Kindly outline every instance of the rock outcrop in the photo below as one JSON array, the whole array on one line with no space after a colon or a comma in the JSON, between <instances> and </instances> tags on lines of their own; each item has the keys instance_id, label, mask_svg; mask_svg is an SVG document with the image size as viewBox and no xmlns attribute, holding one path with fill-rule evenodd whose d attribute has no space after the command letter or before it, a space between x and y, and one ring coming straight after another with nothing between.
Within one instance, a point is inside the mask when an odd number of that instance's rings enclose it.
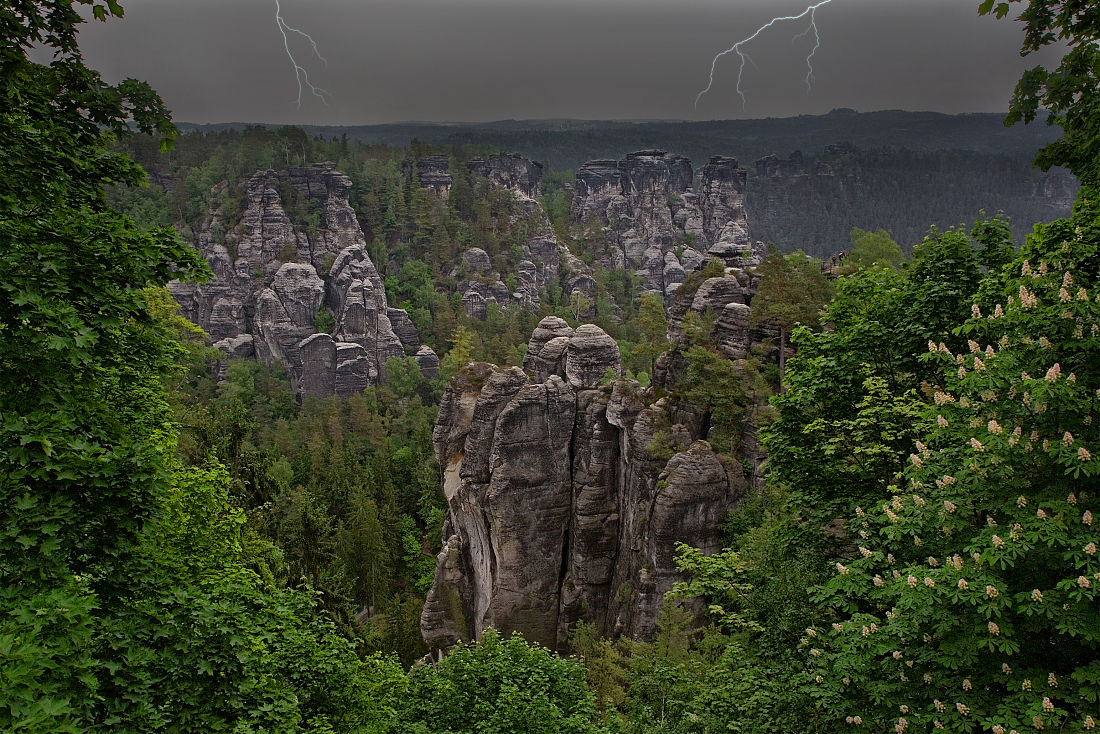
<instances>
[{"instance_id":1,"label":"rock outcrop","mask_svg":"<svg viewBox=\"0 0 1100 734\"><path fill-rule=\"evenodd\" d=\"M622 161L594 160L578 168L571 214L574 220L585 224L593 220L600 225L612 249L602 263L608 268L629 267L642 276L644 288L670 297L687 272L697 267L707 256L720 258L730 265L750 265L753 257L744 206L747 175L734 158L714 157L703 167L697 187L690 160L660 151L641 151L627 155Z\"/></svg>"},{"instance_id":2,"label":"rock outcrop","mask_svg":"<svg viewBox=\"0 0 1100 734\"><path fill-rule=\"evenodd\" d=\"M228 222L217 207L197 236L197 245L206 257L215 277L205 284L173 282L170 287L185 317L204 328L226 357L254 357L286 367L300 396L350 395L384 379L386 359L416 352L421 341L406 312L388 307L381 277L366 252L366 240L347 199L352 181L328 163L277 171L260 171L244 182L245 205L239 222ZM292 221L289 213L309 212L313 223ZM318 324L331 323L331 334L321 334Z\"/></svg>"},{"instance_id":3,"label":"rock outcrop","mask_svg":"<svg viewBox=\"0 0 1100 734\"><path fill-rule=\"evenodd\" d=\"M276 171L261 171L244 182L243 210L238 220L216 206L196 236L196 245L205 254L215 277L207 284L175 283L170 286L186 317L203 327L227 357L251 356L288 369L299 395L351 394L384 380L386 359L422 353L419 335L407 312L389 306L381 276L367 254L365 237L347 200L352 182L329 163ZM714 256L740 268L752 264L743 205L745 173L732 158L713 158L696 177L688 159L658 151L641 151L618 161L593 161L578 170L571 214L578 223L600 227L609 245L599 264L609 269L632 268L642 279L642 289L670 299L689 274ZM558 241L537 199L543 167L514 153L471 159L468 172L513 195L512 224L520 223L527 241L493 257L476 244L465 249L451 272L466 315L484 320L493 305L538 309L547 290L560 287L562 301L573 303L579 315L594 314L599 293L592 268ZM454 180L447 155L425 155L415 162L415 178L438 199L447 200ZM565 369L568 355L558 343L534 370L545 376ZM433 371L433 352L417 358L422 370ZM303 350L307 338L326 331L332 343L314 340ZM223 182L213 192L220 195L228 185Z\"/></svg>"},{"instance_id":4,"label":"rock outcrop","mask_svg":"<svg viewBox=\"0 0 1100 734\"><path fill-rule=\"evenodd\" d=\"M440 154L434 154L422 157L417 162L417 176L421 185L429 190L438 197L444 200L448 198L453 179L452 173L450 173L448 156Z\"/></svg>"},{"instance_id":5,"label":"rock outcrop","mask_svg":"<svg viewBox=\"0 0 1100 734\"><path fill-rule=\"evenodd\" d=\"M468 164L469 170L476 175L487 179L493 184L510 190L525 198L534 199L538 194L538 188L542 175L542 165L514 153L512 154L496 154L483 158L472 158Z\"/></svg>"},{"instance_id":6,"label":"rock outcrop","mask_svg":"<svg viewBox=\"0 0 1100 734\"><path fill-rule=\"evenodd\" d=\"M474 362L453 377L443 398L433 440L449 508L434 580L421 619L423 636L434 649L479 636L486 627L522 631L529 639L556 649L566 649L569 628L579 620L590 621L603 634L645 638L653 633L661 600L678 577L673 559L675 542L685 542L709 552L719 549L718 522L736 503L746 482L739 463L723 464L701 434L705 422L677 423L679 411L666 399L657 400L632 381L619 379L620 365L616 342L591 323L573 330L560 318L546 317L531 337L522 370Z\"/></svg>"}]
</instances>

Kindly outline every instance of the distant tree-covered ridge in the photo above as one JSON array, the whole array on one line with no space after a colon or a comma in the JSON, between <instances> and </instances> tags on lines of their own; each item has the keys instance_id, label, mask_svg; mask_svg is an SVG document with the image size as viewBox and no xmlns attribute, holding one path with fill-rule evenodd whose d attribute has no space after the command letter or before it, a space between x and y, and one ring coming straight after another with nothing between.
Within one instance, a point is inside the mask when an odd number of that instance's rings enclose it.
<instances>
[{"instance_id":1,"label":"distant tree-covered ridge","mask_svg":"<svg viewBox=\"0 0 1100 734\"><path fill-rule=\"evenodd\" d=\"M519 152L554 169L573 169L591 159L616 158L633 151L653 148L676 151L701 164L714 155L731 155L748 164L768 155L800 150L809 153L821 153L827 146L844 140L861 149L902 148L924 152L951 149L1010 156L1022 163L1029 163L1037 150L1059 136L1057 130L1038 126L1005 128L1002 115L995 113L949 114L894 110L871 112L837 109L826 115L803 115L794 117L741 120L685 121L513 120L484 123L396 123L356 126L303 126L309 137L347 137L348 141L404 147L416 140L426 144L450 146L484 146ZM200 125L180 123L182 131L216 132L247 127L244 123Z\"/></svg>"}]
</instances>

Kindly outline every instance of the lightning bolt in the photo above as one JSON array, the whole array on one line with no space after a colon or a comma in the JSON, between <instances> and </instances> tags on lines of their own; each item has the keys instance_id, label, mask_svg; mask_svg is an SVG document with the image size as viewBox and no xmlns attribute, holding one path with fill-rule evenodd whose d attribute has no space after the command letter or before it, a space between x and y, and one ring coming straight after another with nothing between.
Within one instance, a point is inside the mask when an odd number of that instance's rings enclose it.
<instances>
[{"instance_id":1,"label":"lightning bolt","mask_svg":"<svg viewBox=\"0 0 1100 734\"><path fill-rule=\"evenodd\" d=\"M308 88L311 93L318 98L327 106L327 97L331 94L326 90L310 82L307 70L297 62L291 50L288 33L298 34L303 37L310 43L314 55L327 66L327 61L320 53L316 42L309 34L299 29L289 26L283 18L281 12L280 0L275 0L275 18L278 29L283 39L285 51L293 66L298 87L298 92L296 104L300 108L304 88Z\"/></svg>"},{"instance_id":2,"label":"lightning bolt","mask_svg":"<svg viewBox=\"0 0 1100 734\"><path fill-rule=\"evenodd\" d=\"M750 35L717 54L712 61L708 84L696 97L695 104L696 110L702 97L711 90L718 61L723 57L733 53L737 54L740 60L737 78L736 90L742 101L743 109L747 106L747 100L742 87L742 79L746 61L753 63L742 47L756 39L764 32L780 22L801 20L808 17L809 21L808 27L792 39L792 44L797 40L812 33L814 37L814 45L807 56L806 61L808 71L804 81L809 91L811 87L814 74L812 63L815 54L820 47L820 37L816 23L815 11L833 0L822 0L809 6L802 12L796 15L776 17L760 27Z\"/></svg>"}]
</instances>

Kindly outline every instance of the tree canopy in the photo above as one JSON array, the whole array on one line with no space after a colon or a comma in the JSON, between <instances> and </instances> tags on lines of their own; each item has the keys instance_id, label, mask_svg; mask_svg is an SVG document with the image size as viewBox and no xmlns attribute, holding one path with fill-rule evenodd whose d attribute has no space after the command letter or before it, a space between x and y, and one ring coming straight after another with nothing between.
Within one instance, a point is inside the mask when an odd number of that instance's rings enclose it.
<instances>
[{"instance_id":1,"label":"tree canopy","mask_svg":"<svg viewBox=\"0 0 1100 734\"><path fill-rule=\"evenodd\" d=\"M1041 167L1065 166L1086 184L1100 183L1100 60L1100 17L1094 4L1087 0L982 0L978 12L1003 18L1010 13L1012 3L1027 2L1026 8L1017 17L1025 26L1025 37L1021 52L1024 56L1053 44L1065 44L1069 49L1055 70L1037 66L1025 72L1017 85L1005 123L1031 122L1044 110L1049 111L1048 124L1061 126L1063 136L1046 146L1035 159Z\"/></svg>"}]
</instances>

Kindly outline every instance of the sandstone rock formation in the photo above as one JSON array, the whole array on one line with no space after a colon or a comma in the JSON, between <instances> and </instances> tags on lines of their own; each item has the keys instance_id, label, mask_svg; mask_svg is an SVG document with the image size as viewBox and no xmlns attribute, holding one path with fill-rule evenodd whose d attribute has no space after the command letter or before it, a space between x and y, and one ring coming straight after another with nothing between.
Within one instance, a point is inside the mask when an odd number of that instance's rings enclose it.
<instances>
[{"instance_id":1,"label":"sandstone rock formation","mask_svg":"<svg viewBox=\"0 0 1100 734\"><path fill-rule=\"evenodd\" d=\"M434 378L438 373L440 366L440 359L434 350L427 345L422 345L414 356L423 376L429 379Z\"/></svg>"},{"instance_id":2,"label":"sandstone rock formation","mask_svg":"<svg viewBox=\"0 0 1100 734\"><path fill-rule=\"evenodd\" d=\"M490 304L496 303L505 308L515 306L536 310L541 304L542 294L549 284L559 282L563 262L570 257L568 249L555 238L546 215L537 201L543 166L516 154L494 154L484 158L473 158L466 164L472 176L487 179L491 186L510 191L518 204L516 217L527 217L535 222L534 230L526 243L522 245L522 257L509 273L497 272L487 252L476 245L465 250L450 272L450 276L462 278L456 288L468 316L485 319ZM445 156L434 155L421 158L417 164L419 182L435 196L446 199L453 181ZM584 288L587 282L563 283L567 299L574 287ZM588 268L582 264L576 271L578 277L588 275ZM514 280L514 288L509 288L504 281L511 276Z\"/></svg>"},{"instance_id":3,"label":"sandstone rock formation","mask_svg":"<svg viewBox=\"0 0 1100 734\"><path fill-rule=\"evenodd\" d=\"M691 164L686 158L661 151L641 151L627 155L622 161L606 160L591 161L578 169L571 214L575 221L586 222L592 217L602 226L612 250L603 260L606 268L630 267L642 277L645 289L670 296L687 272L699 266L706 256L722 258L728 265L742 266L752 264L754 255L748 232L744 206L747 175L734 158L714 157L703 167L697 188Z\"/></svg>"},{"instance_id":4,"label":"sandstone rock formation","mask_svg":"<svg viewBox=\"0 0 1100 734\"><path fill-rule=\"evenodd\" d=\"M216 207L195 237L215 276L208 284L174 283L171 287L186 317L203 327L227 358L251 356L287 368L300 395L351 394L385 379L385 360L423 352L415 325L404 310L388 306L381 276L367 255L365 238L347 201L352 182L329 163L256 173L244 183L245 203L238 222ZM670 299L689 274L715 255L738 268L752 265L755 256L748 244L743 203L745 173L732 158L713 158L696 177L688 159L658 151L641 151L618 161L594 161L578 169L572 215L578 223L596 221L610 245L599 264L607 268L632 268L642 277L643 289ZM516 154L471 159L467 165L470 173L512 193L518 206L512 216L525 218L528 235L512 272L497 272L500 264L474 243L463 252L453 271L464 310L470 317L485 319L491 305L537 309L549 287L560 287L564 302L573 301L580 316L594 313L598 292L593 270L557 239L537 199L542 167ZM453 180L447 155L425 155L415 163L417 181L439 199L447 199ZM539 375L564 372L567 355L559 343L535 369ZM424 371L434 370L432 352L417 358ZM330 331L331 349L324 340L305 341L323 329Z\"/></svg>"},{"instance_id":5,"label":"sandstone rock formation","mask_svg":"<svg viewBox=\"0 0 1100 734\"><path fill-rule=\"evenodd\" d=\"M476 175L486 178L494 184L510 190L528 199L534 199L538 194L538 188L542 175L542 165L527 159L517 154L495 154L484 158L475 158L469 161L468 166L469 170Z\"/></svg>"},{"instance_id":6,"label":"sandstone rock formation","mask_svg":"<svg viewBox=\"0 0 1100 734\"><path fill-rule=\"evenodd\" d=\"M246 202L240 222L227 222L218 208L197 235L196 244L206 257L215 277L208 283L170 283L184 316L205 329L216 346L228 357L255 357L287 368L299 395L350 395L384 379L386 359L416 352L420 344L416 328L403 310L388 307L381 277L366 253L366 241L347 199L352 182L328 163L277 171L259 171L244 183ZM289 205L319 214L320 227L290 221ZM317 322L326 313L333 322L332 334L318 334Z\"/></svg>"},{"instance_id":7,"label":"sandstone rock formation","mask_svg":"<svg viewBox=\"0 0 1100 734\"><path fill-rule=\"evenodd\" d=\"M643 638L652 634L662 599L677 578L673 557L675 542L686 542L709 552L719 549L718 522L736 503L745 484L740 464L723 465L701 434L705 421L676 422L681 411L667 399L656 400L634 382L617 378L620 368L617 344L599 328L588 323L574 330L558 317L547 317L537 326L528 346L523 369L471 363L452 379L443 398L433 440L449 508L434 581L422 613L422 633L432 648L445 648L460 639L474 639L487 627L522 631L529 639L556 649L565 649L570 626L583 619L595 624L602 634ZM654 442L659 432L673 437L671 459Z\"/></svg>"},{"instance_id":8,"label":"sandstone rock formation","mask_svg":"<svg viewBox=\"0 0 1100 734\"><path fill-rule=\"evenodd\" d=\"M420 184L438 197L445 200L449 195L450 189L453 182L453 177L449 169L449 161L448 156L440 154L423 156L417 162L417 174Z\"/></svg>"}]
</instances>

